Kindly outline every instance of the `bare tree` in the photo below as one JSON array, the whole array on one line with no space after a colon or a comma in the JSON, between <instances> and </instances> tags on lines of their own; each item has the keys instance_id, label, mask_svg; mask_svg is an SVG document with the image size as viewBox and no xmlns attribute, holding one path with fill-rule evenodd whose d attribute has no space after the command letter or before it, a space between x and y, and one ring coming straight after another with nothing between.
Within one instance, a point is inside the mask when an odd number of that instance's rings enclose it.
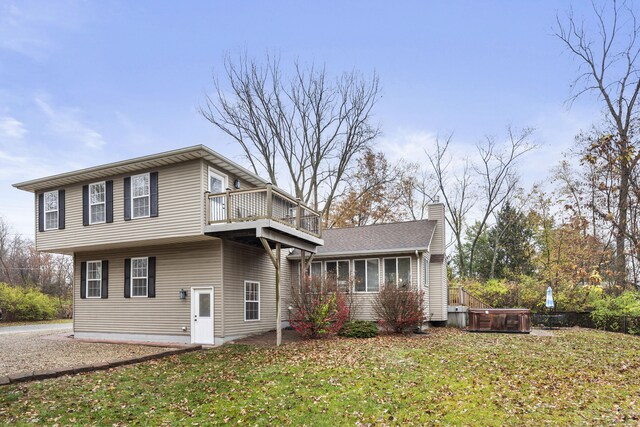
<instances>
[{"instance_id":1,"label":"bare tree","mask_svg":"<svg viewBox=\"0 0 640 427\"><path fill-rule=\"evenodd\" d=\"M494 137L486 137L485 141L477 145L480 162L474 168L480 181L481 200L483 204L477 232L471 243L470 249L468 271L470 275L473 271L475 250L479 239L491 215L495 213L514 193L517 188L519 177L515 167L519 158L526 153L536 147L529 142L533 128L526 128L517 133L510 126L507 130L508 140L506 148L501 147Z\"/></svg>"},{"instance_id":2,"label":"bare tree","mask_svg":"<svg viewBox=\"0 0 640 427\"><path fill-rule=\"evenodd\" d=\"M281 72L279 60L268 56L264 64L243 55L236 61L225 58L225 85L214 79L215 94L207 96L205 105L200 108L200 113L209 121L235 140L242 148L255 173L265 172L274 185L280 181L292 185L295 196L323 212L326 219L333 200L356 155L366 149L379 134L379 127L372 123L372 111L380 96L379 80L376 75L368 79L354 71L343 74L333 81L324 68L303 68L295 61L292 76L286 76Z\"/></svg>"},{"instance_id":3,"label":"bare tree","mask_svg":"<svg viewBox=\"0 0 640 427\"><path fill-rule=\"evenodd\" d=\"M409 164L407 167L407 175L403 181L399 197L399 202L408 215L413 220L419 220L427 218L427 207L436 200L439 189L434 174L420 168L418 164Z\"/></svg>"},{"instance_id":4,"label":"bare tree","mask_svg":"<svg viewBox=\"0 0 640 427\"><path fill-rule=\"evenodd\" d=\"M611 8L599 7L594 3L593 10L596 19L595 30L588 29L583 21L576 18L571 10L564 19L557 16L556 36L580 64L578 76L572 85L574 93L569 103L585 93L595 93L604 104L607 117L614 126L616 133L611 146L615 151L615 166L618 170L617 213L610 216L616 229L616 269L624 285L627 279L626 242L628 238L629 202L630 181L640 159L640 155L629 138L634 119L638 113L638 95L640 91L640 70L638 66L638 56L640 52L640 42L638 38L640 28L633 10L624 2L618 2L614 0L611 4Z\"/></svg>"},{"instance_id":5,"label":"bare tree","mask_svg":"<svg viewBox=\"0 0 640 427\"><path fill-rule=\"evenodd\" d=\"M446 220L452 232L456 251L456 261L458 272L462 277L473 274L475 253L478 242L490 218L515 191L519 182L516 167L519 158L535 147L529 141L534 130L526 128L518 133L508 127L506 144L498 143L495 137L487 137L477 145L477 159L474 163L467 158L462 159L462 164L455 173L451 171L452 157L448 152L452 138L451 134L443 141L436 139L435 152L426 152L447 213ZM467 220L472 213L477 218L476 225L473 229L467 229ZM467 238L470 230L471 234L468 249L465 249L465 238Z\"/></svg>"},{"instance_id":6,"label":"bare tree","mask_svg":"<svg viewBox=\"0 0 640 427\"><path fill-rule=\"evenodd\" d=\"M444 140L436 138L435 152L425 151L431 165L436 182L444 203L447 214L445 218L453 234L457 257L456 261L458 272L461 276L465 275L467 270L463 247L464 243L464 234L467 222L467 218L476 200L471 172L472 168L468 158L464 158L462 170L452 177L451 167L452 159L448 151L453 135L449 134Z\"/></svg>"}]
</instances>

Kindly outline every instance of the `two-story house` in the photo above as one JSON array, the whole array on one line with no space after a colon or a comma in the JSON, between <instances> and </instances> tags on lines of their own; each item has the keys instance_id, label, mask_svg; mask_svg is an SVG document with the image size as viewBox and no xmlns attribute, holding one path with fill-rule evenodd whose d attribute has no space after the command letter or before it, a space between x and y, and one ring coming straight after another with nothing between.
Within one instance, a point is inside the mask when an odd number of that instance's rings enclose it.
<instances>
[{"instance_id":1,"label":"two-story house","mask_svg":"<svg viewBox=\"0 0 640 427\"><path fill-rule=\"evenodd\" d=\"M288 313L286 301L291 284L298 280L297 267L301 255L314 254L310 262L312 273L336 271L354 278L354 292L367 302L385 280L407 280L425 288L429 302L427 309L432 321L446 321L447 288L444 261L444 211L440 204L429 206L429 220L338 230L322 230L320 214L263 179L206 147L201 145L108 164L15 184L17 188L35 193L36 248L41 251L74 256L74 335L79 338L217 344L251 334L274 329L280 317L286 322ZM369 307L365 304L360 317L373 318ZM276 276L281 277L282 295L276 295Z\"/></svg>"}]
</instances>

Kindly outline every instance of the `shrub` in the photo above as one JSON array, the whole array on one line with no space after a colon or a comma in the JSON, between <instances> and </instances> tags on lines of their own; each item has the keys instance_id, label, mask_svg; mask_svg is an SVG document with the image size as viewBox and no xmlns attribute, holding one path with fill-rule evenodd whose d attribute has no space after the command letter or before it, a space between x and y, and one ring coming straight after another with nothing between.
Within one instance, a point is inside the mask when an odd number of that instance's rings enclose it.
<instances>
[{"instance_id":1,"label":"shrub","mask_svg":"<svg viewBox=\"0 0 640 427\"><path fill-rule=\"evenodd\" d=\"M290 325L300 335L307 338L321 338L337 334L342 328L349 315L349 309L345 292L335 286L333 282L321 280L313 280L307 279L302 287L292 286L291 295L291 304Z\"/></svg>"},{"instance_id":2,"label":"shrub","mask_svg":"<svg viewBox=\"0 0 640 427\"><path fill-rule=\"evenodd\" d=\"M396 333L402 333L409 329L420 326L424 320L424 291L413 289L409 285L400 287L393 285L386 285L378 293L373 302L373 309L378 318L381 325L388 331L392 331Z\"/></svg>"},{"instance_id":3,"label":"shrub","mask_svg":"<svg viewBox=\"0 0 640 427\"><path fill-rule=\"evenodd\" d=\"M31 288L14 287L6 284L0 283L0 307L3 311L3 320L10 321L33 320L47 320L54 319L58 313L58 304L56 299L44 294L37 289Z\"/></svg>"},{"instance_id":4,"label":"shrub","mask_svg":"<svg viewBox=\"0 0 640 427\"><path fill-rule=\"evenodd\" d=\"M351 338L369 338L374 337L378 335L378 328L376 324L372 322L368 321L358 320L350 321L345 323L342 329L339 333L340 336Z\"/></svg>"},{"instance_id":5,"label":"shrub","mask_svg":"<svg viewBox=\"0 0 640 427\"><path fill-rule=\"evenodd\" d=\"M631 334L640 334L640 292L626 292L617 297L606 297L598 301L594 304L595 310L590 314L597 328L613 331L626 331Z\"/></svg>"}]
</instances>

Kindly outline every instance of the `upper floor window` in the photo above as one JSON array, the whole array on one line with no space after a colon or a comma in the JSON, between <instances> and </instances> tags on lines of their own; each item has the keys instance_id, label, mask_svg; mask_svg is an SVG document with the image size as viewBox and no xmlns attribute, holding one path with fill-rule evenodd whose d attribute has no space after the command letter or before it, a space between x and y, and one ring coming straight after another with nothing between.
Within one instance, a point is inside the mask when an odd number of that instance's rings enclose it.
<instances>
[{"instance_id":1,"label":"upper floor window","mask_svg":"<svg viewBox=\"0 0 640 427\"><path fill-rule=\"evenodd\" d=\"M411 276L411 264L410 257L402 257L398 258L384 258L384 284L392 284L400 287L409 285Z\"/></svg>"},{"instance_id":2,"label":"upper floor window","mask_svg":"<svg viewBox=\"0 0 640 427\"><path fill-rule=\"evenodd\" d=\"M87 298L101 298L102 272L102 261L88 261L86 266L87 270L86 292Z\"/></svg>"},{"instance_id":3,"label":"upper floor window","mask_svg":"<svg viewBox=\"0 0 640 427\"><path fill-rule=\"evenodd\" d=\"M131 297L147 297L148 293L148 258L131 258Z\"/></svg>"},{"instance_id":4,"label":"upper floor window","mask_svg":"<svg viewBox=\"0 0 640 427\"><path fill-rule=\"evenodd\" d=\"M379 291L379 259L369 259L365 260L354 260L354 270L355 288L356 292L375 292Z\"/></svg>"},{"instance_id":5,"label":"upper floor window","mask_svg":"<svg viewBox=\"0 0 640 427\"><path fill-rule=\"evenodd\" d=\"M89 212L90 224L102 223L106 222L106 189L105 182L89 184Z\"/></svg>"},{"instance_id":6,"label":"upper floor window","mask_svg":"<svg viewBox=\"0 0 640 427\"><path fill-rule=\"evenodd\" d=\"M58 229L59 223L59 191L52 191L44 193L44 214L45 218L44 225L44 230Z\"/></svg>"},{"instance_id":7,"label":"upper floor window","mask_svg":"<svg viewBox=\"0 0 640 427\"><path fill-rule=\"evenodd\" d=\"M132 218L150 217L150 176L149 172L144 174L131 176L132 213Z\"/></svg>"}]
</instances>

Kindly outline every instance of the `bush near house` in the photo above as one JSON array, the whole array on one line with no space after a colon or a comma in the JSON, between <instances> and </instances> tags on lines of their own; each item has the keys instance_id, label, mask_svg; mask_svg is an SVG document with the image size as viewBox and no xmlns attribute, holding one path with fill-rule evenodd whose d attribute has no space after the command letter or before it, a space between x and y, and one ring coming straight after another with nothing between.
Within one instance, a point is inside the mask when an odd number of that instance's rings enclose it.
<instances>
[{"instance_id":1,"label":"bush near house","mask_svg":"<svg viewBox=\"0 0 640 427\"><path fill-rule=\"evenodd\" d=\"M379 292L376 296L373 302L373 309L381 325L388 331L398 333L402 333L419 326L424 322L424 291L413 289L410 285L398 287L394 284L386 284Z\"/></svg>"},{"instance_id":2,"label":"bush near house","mask_svg":"<svg viewBox=\"0 0 640 427\"><path fill-rule=\"evenodd\" d=\"M355 320L346 322L338 335L349 338L371 338L377 336L379 332L378 327L375 323L369 321L359 320Z\"/></svg>"},{"instance_id":3,"label":"bush near house","mask_svg":"<svg viewBox=\"0 0 640 427\"><path fill-rule=\"evenodd\" d=\"M349 315L349 307L346 293L337 287L334 281L318 280L312 280L308 278L302 287L292 286L291 295L291 305L292 309L289 320L291 326L297 333L306 338L321 338L335 335L341 330Z\"/></svg>"},{"instance_id":4,"label":"bush near house","mask_svg":"<svg viewBox=\"0 0 640 427\"><path fill-rule=\"evenodd\" d=\"M25 321L48 320L56 318L59 314L63 305L66 307L66 304L61 304L56 298L46 295L34 288L28 288L11 286L0 282L0 307L3 312L3 321Z\"/></svg>"}]
</instances>

